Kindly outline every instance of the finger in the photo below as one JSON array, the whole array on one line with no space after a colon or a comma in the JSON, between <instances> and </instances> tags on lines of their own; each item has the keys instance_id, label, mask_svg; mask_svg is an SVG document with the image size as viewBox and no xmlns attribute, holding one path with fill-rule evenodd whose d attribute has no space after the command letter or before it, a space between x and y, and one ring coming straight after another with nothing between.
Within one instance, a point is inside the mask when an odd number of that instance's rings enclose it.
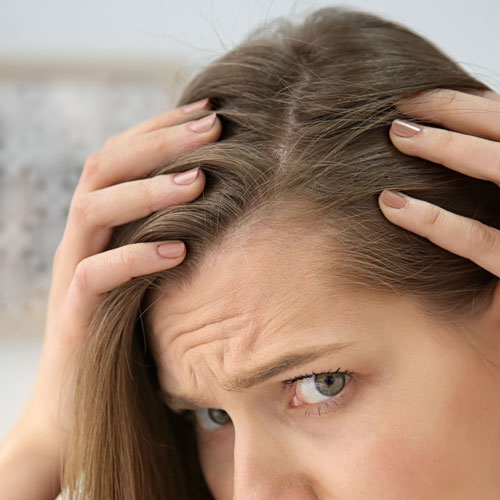
<instances>
[{"instance_id":1,"label":"finger","mask_svg":"<svg viewBox=\"0 0 500 500\"><path fill-rule=\"evenodd\" d=\"M72 324L72 328L64 328L65 335L70 335L73 330L77 336L85 332L95 308L102 299L103 294L110 291L136 277L150 274L174 267L181 263L187 253L183 241L166 241L168 242L140 243L127 245L91 256L80 262L76 269L69 287L65 305L65 310L70 312Z\"/></svg>"},{"instance_id":2,"label":"finger","mask_svg":"<svg viewBox=\"0 0 500 500\"><path fill-rule=\"evenodd\" d=\"M398 102L398 107L406 114L427 122L435 123L455 131L496 141L500 141L500 97L491 98L492 92L482 96L446 89L435 89L410 98L404 98Z\"/></svg>"},{"instance_id":3,"label":"finger","mask_svg":"<svg viewBox=\"0 0 500 500\"><path fill-rule=\"evenodd\" d=\"M124 131L108 139L109 142L121 141L132 136L137 135L145 134L158 129L175 125L189 117L202 111L208 111L210 108L210 103L208 98L207 98L185 105L155 116Z\"/></svg>"},{"instance_id":4,"label":"finger","mask_svg":"<svg viewBox=\"0 0 500 500\"><path fill-rule=\"evenodd\" d=\"M394 145L402 152L408 155L423 158L442 165L459 172L476 178L493 182L500 185L500 143L468 135L437 128L424 126L400 120L394 120L390 130L390 137Z\"/></svg>"},{"instance_id":5,"label":"finger","mask_svg":"<svg viewBox=\"0 0 500 500\"><path fill-rule=\"evenodd\" d=\"M160 175L150 178L117 184L103 189L91 192L81 198L81 202L75 206L70 214L74 219L73 227L84 228L88 236L100 228L107 229L145 217L156 211L193 200L201 194L204 184L203 179L204 175L199 167L192 170L196 176L190 184L177 184L174 179L174 174Z\"/></svg>"},{"instance_id":6,"label":"finger","mask_svg":"<svg viewBox=\"0 0 500 500\"><path fill-rule=\"evenodd\" d=\"M386 218L393 223L426 238L441 247L453 253L468 259L495 275L500 277L500 231L475 220L455 214L430 203L401 194L384 190L379 197L379 205Z\"/></svg>"},{"instance_id":7,"label":"finger","mask_svg":"<svg viewBox=\"0 0 500 500\"><path fill-rule=\"evenodd\" d=\"M218 138L221 132L221 124L215 113L213 113L199 120L165 128L142 135L130 137L125 144L115 144L90 155L87 160L75 192L75 194L85 193L106 187L121 182L143 177L159 166L175 156L189 151Z\"/></svg>"},{"instance_id":8,"label":"finger","mask_svg":"<svg viewBox=\"0 0 500 500\"><path fill-rule=\"evenodd\" d=\"M194 200L202 193L206 180L205 175L201 169L197 167L198 176L189 184L177 184L175 180L175 174L160 175L152 178L128 182L119 184L85 194L75 199L70 208L67 225L61 241L59 250L63 257L58 263L57 274L53 278L58 280L58 285L61 290L66 290L79 262L88 257L103 251L108 244L112 234L113 227L139 219L159 210L182 203L186 203Z\"/></svg>"}]
</instances>

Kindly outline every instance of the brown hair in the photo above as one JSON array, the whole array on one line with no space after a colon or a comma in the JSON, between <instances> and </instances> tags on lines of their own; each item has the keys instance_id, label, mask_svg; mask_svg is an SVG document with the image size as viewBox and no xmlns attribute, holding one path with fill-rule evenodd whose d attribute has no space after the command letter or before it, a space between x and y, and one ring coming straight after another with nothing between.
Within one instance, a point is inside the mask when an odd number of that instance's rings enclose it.
<instances>
[{"instance_id":1,"label":"brown hair","mask_svg":"<svg viewBox=\"0 0 500 500\"><path fill-rule=\"evenodd\" d=\"M481 313L489 303L496 278L470 261L450 253L384 219L376 200L384 187L399 190L494 227L499 227L500 200L495 185L468 177L427 161L400 153L391 143L387 132L393 119L406 117L394 104L402 97L425 90L446 88L475 93L489 88L466 73L435 46L403 26L369 14L345 8L324 8L309 15L299 26L282 19L252 34L250 38L203 70L186 88L179 105L208 96L222 123L221 140L184 154L153 172L151 176L202 167L206 175L205 193L193 202L172 207L116 229L109 249L132 243L177 239L185 241L188 253L183 263L172 270L136 278L107 294L94 316L82 354L75 396L75 421L63 484L67 498L100 500L211 499L198 462L195 439L191 426L160 403L155 365L142 323L150 291L187 282L198 270L203 257L237 232L245 235L254 223L267 227L301 228L321 234L331 247L331 260L326 259L325 279L341 279L346 286L404 295L415 299L428 312L440 318L462 318Z\"/></svg>"}]
</instances>

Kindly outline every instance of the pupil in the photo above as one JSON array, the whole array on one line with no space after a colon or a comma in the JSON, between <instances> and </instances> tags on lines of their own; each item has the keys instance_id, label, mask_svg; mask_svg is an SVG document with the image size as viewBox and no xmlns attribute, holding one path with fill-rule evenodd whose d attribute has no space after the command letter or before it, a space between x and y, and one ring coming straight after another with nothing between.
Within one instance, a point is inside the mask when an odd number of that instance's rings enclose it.
<instances>
[{"instance_id":1,"label":"pupil","mask_svg":"<svg viewBox=\"0 0 500 500\"><path fill-rule=\"evenodd\" d=\"M331 374L327 375L323 375L315 377L315 384L316 388L322 395L331 397L339 393L343 388L345 384L345 378L343 374Z\"/></svg>"},{"instance_id":2,"label":"pupil","mask_svg":"<svg viewBox=\"0 0 500 500\"><path fill-rule=\"evenodd\" d=\"M209 409L208 412L209 416L211 420L218 424L223 425L230 421L230 419L228 415L224 410L218 409Z\"/></svg>"}]
</instances>

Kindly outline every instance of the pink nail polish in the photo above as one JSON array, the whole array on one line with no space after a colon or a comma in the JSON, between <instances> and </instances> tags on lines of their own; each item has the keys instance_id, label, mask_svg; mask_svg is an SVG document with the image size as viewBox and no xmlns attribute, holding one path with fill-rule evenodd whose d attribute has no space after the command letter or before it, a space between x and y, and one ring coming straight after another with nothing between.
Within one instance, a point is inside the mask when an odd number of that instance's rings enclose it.
<instances>
[{"instance_id":1,"label":"pink nail polish","mask_svg":"<svg viewBox=\"0 0 500 500\"><path fill-rule=\"evenodd\" d=\"M193 131L197 133L201 133L206 132L210 130L214 124L216 116L216 112L211 114L194 122L189 123L189 128Z\"/></svg>"},{"instance_id":2,"label":"pink nail polish","mask_svg":"<svg viewBox=\"0 0 500 500\"><path fill-rule=\"evenodd\" d=\"M391 128L395 134L401 137L408 138L414 137L414 136L423 129L423 128L413 124L402 120L397 119L392 122Z\"/></svg>"},{"instance_id":3,"label":"pink nail polish","mask_svg":"<svg viewBox=\"0 0 500 500\"><path fill-rule=\"evenodd\" d=\"M176 242L171 242L164 244L160 244L157 248L159 253L162 257L171 258L176 258L181 256L184 252L185 248L185 244L181 240Z\"/></svg>"},{"instance_id":4,"label":"pink nail polish","mask_svg":"<svg viewBox=\"0 0 500 500\"><path fill-rule=\"evenodd\" d=\"M407 197L402 194L396 191L388 190L383 190L381 197L384 204L392 208L399 209L404 208L407 204Z\"/></svg>"},{"instance_id":5,"label":"pink nail polish","mask_svg":"<svg viewBox=\"0 0 500 500\"><path fill-rule=\"evenodd\" d=\"M209 104L209 100L208 98L204 98L204 99L199 100L189 104L182 106L182 110L186 113L190 113L196 111L201 110L208 107L207 104Z\"/></svg>"},{"instance_id":6,"label":"pink nail polish","mask_svg":"<svg viewBox=\"0 0 500 500\"><path fill-rule=\"evenodd\" d=\"M188 185L192 183L196 180L198 176L200 171L200 167L196 167L196 168L189 170L185 172L179 173L174 174L173 179L173 180L176 184L183 185Z\"/></svg>"}]
</instances>

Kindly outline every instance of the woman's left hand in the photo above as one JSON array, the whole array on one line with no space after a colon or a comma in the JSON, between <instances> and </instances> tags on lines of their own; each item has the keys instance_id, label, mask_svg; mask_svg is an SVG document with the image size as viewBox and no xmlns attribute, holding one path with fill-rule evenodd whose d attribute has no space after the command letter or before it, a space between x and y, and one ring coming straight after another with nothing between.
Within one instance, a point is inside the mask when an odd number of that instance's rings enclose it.
<instances>
[{"instance_id":1,"label":"woman's left hand","mask_svg":"<svg viewBox=\"0 0 500 500\"><path fill-rule=\"evenodd\" d=\"M489 91L476 95L445 89L438 89L420 95L416 98L406 99L397 105L405 114L447 128L428 127L395 120L390 128L390 137L395 147L405 154L420 157L442 165L469 176L493 182L500 187L500 94ZM475 220L455 214L427 202L385 190L379 195L379 206L389 221L428 239L444 249L469 259L500 278L500 231Z\"/></svg>"}]
</instances>

